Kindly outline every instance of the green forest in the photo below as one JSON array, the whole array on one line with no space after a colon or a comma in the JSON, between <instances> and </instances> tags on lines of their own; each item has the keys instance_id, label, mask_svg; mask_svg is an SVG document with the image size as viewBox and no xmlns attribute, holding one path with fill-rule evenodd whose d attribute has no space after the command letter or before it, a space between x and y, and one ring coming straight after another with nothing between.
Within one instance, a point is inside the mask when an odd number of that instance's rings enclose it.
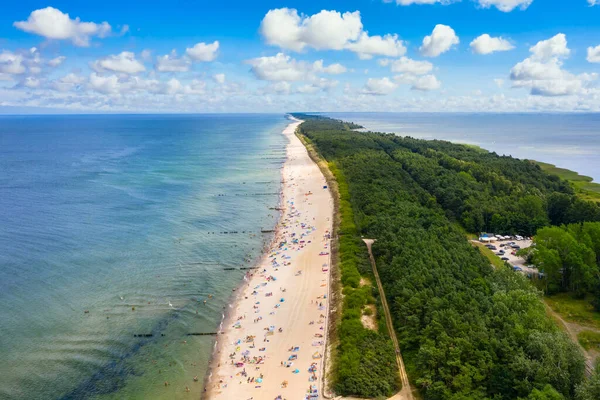
<instances>
[{"instance_id":1,"label":"green forest","mask_svg":"<svg viewBox=\"0 0 600 400\"><path fill-rule=\"evenodd\" d=\"M426 399L585 399L598 398L598 376L586 380L584 359L579 347L566 336L546 313L540 292L523 276L507 268L494 269L483 255L466 240L465 231L536 236L535 248L525 255L542 270L547 269L547 290L571 292L577 296L598 291L599 224L600 210L597 204L580 198L568 182L546 172L533 162L502 156L476 148L442 141L427 141L381 133L352 131L357 125L322 117L296 114L303 122L298 133L314 146L343 184L346 194L341 193L342 228L339 234L343 290L360 292L358 275L366 273L366 247L359 242L361 236L377 239L373 249L411 381ZM334 368L335 389L339 394L372 397L387 395L397 384L390 376L390 368L372 369L373 365L385 366L390 361L381 353L368 347L369 342L355 316L347 315L346 296L343 320L351 321L339 331L340 338ZM369 298L367 294L351 306L355 315Z\"/></svg>"}]
</instances>

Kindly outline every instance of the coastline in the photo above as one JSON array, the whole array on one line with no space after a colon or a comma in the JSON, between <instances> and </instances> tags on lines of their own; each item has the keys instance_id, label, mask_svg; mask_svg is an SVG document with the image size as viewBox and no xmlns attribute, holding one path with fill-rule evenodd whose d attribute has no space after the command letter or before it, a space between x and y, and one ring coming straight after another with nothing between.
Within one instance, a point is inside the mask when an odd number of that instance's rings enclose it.
<instances>
[{"instance_id":1,"label":"coastline","mask_svg":"<svg viewBox=\"0 0 600 400\"><path fill-rule=\"evenodd\" d=\"M307 150L294 133L301 121L290 117L292 121L281 133L289 139L286 148L287 157L282 169L282 182L280 204L282 210L270 245L265 250L256 268L247 273L232 299L221 323L204 383L203 399L232 398L297 398L306 394L309 388L321 392L323 377L323 357L326 351L329 311L329 296L331 273L330 238L333 220L333 200L324 177L319 168L310 158Z\"/></svg>"},{"instance_id":2,"label":"coastline","mask_svg":"<svg viewBox=\"0 0 600 400\"><path fill-rule=\"evenodd\" d=\"M217 356L221 351L225 344L223 340L219 340L219 336L224 334L224 328L232 323L234 319L234 311L242 300L243 289L247 284L248 280L246 274L234 290L234 294L231 295L223 312L221 320L219 324L215 341L209 363L203 382L203 391L201 395L202 400L210 398L211 392L208 388L211 383L213 374L217 369L218 361ZM254 263L249 271L255 271L267 260L270 249L272 249L276 242L280 232L280 225L284 215L284 194L283 189L285 182L283 169L289 158L286 154L286 158L281 167L281 181L279 197L279 201L277 206L280 210L278 219L273 229L274 230L272 238L264 245L258 260ZM292 125L296 124L294 131L299 124L303 122L290 116L290 121L295 121L286 126L281 134ZM286 148L286 152L289 145L289 139Z\"/></svg>"}]
</instances>

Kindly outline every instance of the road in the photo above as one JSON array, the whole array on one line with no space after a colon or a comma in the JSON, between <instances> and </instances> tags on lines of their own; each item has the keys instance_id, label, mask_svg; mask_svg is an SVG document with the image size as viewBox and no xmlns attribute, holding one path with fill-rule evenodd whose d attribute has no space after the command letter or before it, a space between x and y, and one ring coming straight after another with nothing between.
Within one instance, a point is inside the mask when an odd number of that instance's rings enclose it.
<instances>
[{"instance_id":1,"label":"road","mask_svg":"<svg viewBox=\"0 0 600 400\"><path fill-rule=\"evenodd\" d=\"M375 240L373 239L363 239L368 249L369 255L380 296L388 330L394 346L402 387L398 397L394 395L394 399L398 398L406 400L413 400L412 392L401 354L399 344L393 325L392 320L384 290L379 277L375 261L372 252L372 245Z\"/></svg>"}]
</instances>

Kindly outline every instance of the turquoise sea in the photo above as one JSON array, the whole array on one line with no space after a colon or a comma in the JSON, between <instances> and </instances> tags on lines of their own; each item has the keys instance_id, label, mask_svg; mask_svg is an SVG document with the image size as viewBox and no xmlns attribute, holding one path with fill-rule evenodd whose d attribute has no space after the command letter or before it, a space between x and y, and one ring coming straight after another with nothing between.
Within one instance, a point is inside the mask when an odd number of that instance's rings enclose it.
<instances>
[{"instance_id":1,"label":"turquoise sea","mask_svg":"<svg viewBox=\"0 0 600 400\"><path fill-rule=\"evenodd\" d=\"M280 168L285 158L286 139L280 133L288 123L283 115L213 115L191 116L147 115L69 116L0 116L0 399L162 399L199 398L215 337L187 335L216 331L234 288L241 282L244 272L238 268L251 266L259 257L263 246L272 239L260 229L272 229L278 217Z\"/></svg>"},{"instance_id":2,"label":"turquoise sea","mask_svg":"<svg viewBox=\"0 0 600 400\"><path fill-rule=\"evenodd\" d=\"M553 114L521 113L500 113L496 114L486 113L326 113L330 117L356 122L373 131L387 132L424 139L437 139L476 145L499 154L551 163L561 167L573 170L587 176L593 177L596 182L600 182L600 113L557 113Z\"/></svg>"}]
</instances>

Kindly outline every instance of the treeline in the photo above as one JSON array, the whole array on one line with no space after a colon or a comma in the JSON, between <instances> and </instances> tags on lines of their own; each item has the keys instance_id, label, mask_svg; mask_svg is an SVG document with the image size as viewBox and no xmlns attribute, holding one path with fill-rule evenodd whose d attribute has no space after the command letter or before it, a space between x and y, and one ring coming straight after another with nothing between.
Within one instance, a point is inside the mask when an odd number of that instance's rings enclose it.
<instances>
[{"instance_id":1,"label":"treeline","mask_svg":"<svg viewBox=\"0 0 600 400\"><path fill-rule=\"evenodd\" d=\"M371 284L361 284L361 276L371 276L371 269L366 248L362 242L355 224L348 186L342 173L332 161L327 166L337 182L337 190L339 194L338 211L340 215L340 222L337 228L338 238L338 252L340 263L342 290L342 314L336 331L337 347L332 353L334 361L333 389L338 393L350 393L364 398L389 397L400 389L399 376L392 342L388 335L387 328L380 318L377 330L368 329L362 325L361 317L370 309L366 307L377 303L377 292ZM331 120L330 128L337 127L342 130L349 129L347 124ZM307 138L303 137L303 141L310 151L314 147Z\"/></svg>"},{"instance_id":2,"label":"treeline","mask_svg":"<svg viewBox=\"0 0 600 400\"><path fill-rule=\"evenodd\" d=\"M333 128L329 120L303 117L306 121L300 127L300 132L311 140L323 157L336 165L347 184L357 234L377 239L373 248L388 298L409 374L426 399L548 399L573 398L584 379L584 361L580 350L556 326L548 317L536 291L522 276L507 269L494 271L487 260L467 242L456 221L472 232L482 230L530 235L557 219L574 222L599 219L597 205L580 202L566 182L546 174L532 163L445 142L418 140L371 132L361 133L342 128ZM344 395L357 394L354 388L338 380L337 389ZM557 193L565 200L556 206L548 200Z\"/></svg>"},{"instance_id":3,"label":"treeline","mask_svg":"<svg viewBox=\"0 0 600 400\"><path fill-rule=\"evenodd\" d=\"M415 182L433 196L451 220L460 222L468 232L493 232L497 234L519 234L531 237L540 227L588 221L600 221L600 207L594 202L579 199L569 183L545 172L535 163L506 156L502 156L473 147L438 140L428 141L388 134L368 132L354 133L342 143L334 136L321 140L320 149L326 157L335 153L336 157L348 155L358 146L383 151L406 171ZM339 132L347 129L343 121L330 120L320 117L306 122L301 129Z\"/></svg>"},{"instance_id":4,"label":"treeline","mask_svg":"<svg viewBox=\"0 0 600 400\"><path fill-rule=\"evenodd\" d=\"M553 294L559 292L572 292L576 297L583 298L586 294L591 293L595 295L594 306L600 312L599 264L600 260L600 222L586 222L576 224L548 227L539 229L534 239L535 245L528 249L524 249L520 252L527 257L529 262L537 266L539 270L545 274L545 289L548 294Z\"/></svg>"}]
</instances>

